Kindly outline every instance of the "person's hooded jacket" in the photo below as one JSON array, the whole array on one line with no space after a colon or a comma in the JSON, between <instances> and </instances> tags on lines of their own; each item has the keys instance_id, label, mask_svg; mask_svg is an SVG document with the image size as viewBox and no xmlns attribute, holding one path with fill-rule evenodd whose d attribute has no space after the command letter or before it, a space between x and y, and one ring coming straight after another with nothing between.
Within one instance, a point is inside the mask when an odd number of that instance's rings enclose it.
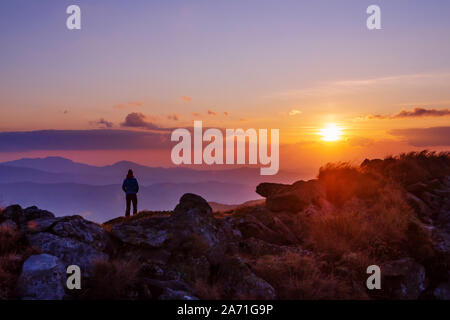
<instances>
[{"instance_id":1,"label":"person's hooded jacket","mask_svg":"<svg viewBox=\"0 0 450 320\"><path fill-rule=\"evenodd\" d=\"M139 190L139 185L136 178L134 177L127 177L123 182L122 187L123 191L127 194L137 194Z\"/></svg>"}]
</instances>

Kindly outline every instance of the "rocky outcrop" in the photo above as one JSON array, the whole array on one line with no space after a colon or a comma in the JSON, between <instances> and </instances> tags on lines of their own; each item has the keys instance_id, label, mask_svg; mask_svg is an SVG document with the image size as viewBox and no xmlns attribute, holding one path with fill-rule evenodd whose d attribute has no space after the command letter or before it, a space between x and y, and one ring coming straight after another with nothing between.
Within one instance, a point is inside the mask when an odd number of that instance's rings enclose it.
<instances>
[{"instance_id":1,"label":"rocky outcrop","mask_svg":"<svg viewBox=\"0 0 450 320\"><path fill-rule=\"evenodd\" d=\"M318 181L314 180L308 181L299 181L291 185L278 184L272 183L263 183L257 186L256 191L257 193L266 198L266 207L272 211L277 212L281 211L298 212L302 210L311 204L319 201L319 199L323 198L323 190Z\"/></svg>"},{"instance_id":2,"label":"rocky outcrop","mask_svg":"<svg viewBox=\"0 0 450 320\"><path fill-rule=\"evenodd\" d=\"M65 294L65 276L66 272L63 264L57 257L46 254L42 254L38 255L33 255L28 258L23 265L21 274L18 281L17 290L22 298L26 300L62 300Z\"/></svg>"},{"instance_id":3,"label":"rocky outcrop","mask_svg":"<svg viewBox=\"0 0 450 320\"><path fill-rule=\"evenodd\" d=\"M221 264L218 273L219 283L225 292L226 297L237 299L266 299L268 300L276 298L276 293L273 287L264 280L256 276L248 267L240 257L229 257Z\"/></svg>"},{"instance_id":4,"label":"rocky outcrop","mask_svg":"<svg viewBox=\"0 0 450 320\"><path fill-rule=\"evenodd\" d=\"M420 295L426 288L426 277L425 268L410 258L406 258L387 262L381 266L382 284L384 287L385 294L391 299L413 300L418 299Z\"/></svg>"},{"instance_id":5,"label":"rocky outcrop","mask_svg":"<svg viewBox=\"0 0 450 320\"><path fill-rule=\"evenodd\" d=\"M257 192L266 198L266 202L254 206L237 208L233 213L214 214L209 204L200 196L188 193L182 196L172 212L161 214L139 214L128 219L120 218L98 225L79 216L56 217L50 212L33 207L23 209L17 205L6 207L0 215L0 230L7 229L9 234L18 232L21 246L28 246L17 284L17 291L22 299L75 299L92 296L95 285L102 284L100 291L111 284L111 291L122 293L119 298L134 299L184 299L188 300L211 298L242 299L269 299L299 297L333 297L333 290L347 284L345 278L360 279L361 264L372 262L369 254L375 254L382 271L382 294L366 292L364 281L353 293L358 298L418 299L422 298L449 299L450 233L450 177L404 185L394 200L406 204L400 209L416 215L408 222L406 235L393 244L375 236L367 246L378 249L366 255L358 253L359 246L350 247L346 253L326 252L319 246L314 246L311 240L311 223L315 221L326 230L317 241L322 241L335 228L344 224L343 231L349 220L338 219L349 210L355 211L355 215L368 203L369 208L376 203L377 198L352 198L349 207L339 207L326 199L320 180L300 181L290 185L264 183L257 186ZM85 290L79 294L65 290L66 267L73 264L81 268ZM336 239L336 249L355 235L365 237L353 229L349 229L343 240ZM129 284L115 288L113 282L118 279ZM373 168L382 164L366 162L367 167ZM339 294L351 290L344 286Z\"/></svg>"},{"instance_id":6,"label":"rocky outcrop","mask_svg":"<svg viewBox=\"0 0 450 320\"><path fill-rule=\"evenodd\" d=\"M149 249L159 249L167 252L178 253L184 250L190 250L185 246L194 241L195 250L201 249L208 260L213 265L218 263L224 254L226 249L226 243L225 234L213 216L211 208L207 202L202 198L193 194L185 194L181 198L179 203L174 210L172 215L168 217L154 217L127 222L114 225L111 229L111 234L124 243L136 247L146 247Z\"/></svg>"},{"instance_id":7,"label":"rocky outcrop","mask_svg":"<svg viewBox=\"0 0 450 320\"><path fill-rule=\"evenodd\" d=\"M68 237L62 237L46 232L43 232L26 235L30 245L41 252L53 255L59 258L63 262L65 267L71 265L75 265L79 266L86 276L92 272L93 264L97 261L108 259L108 255L101 251L97 250L88 244Z\"/></svg>"}]
</instances>

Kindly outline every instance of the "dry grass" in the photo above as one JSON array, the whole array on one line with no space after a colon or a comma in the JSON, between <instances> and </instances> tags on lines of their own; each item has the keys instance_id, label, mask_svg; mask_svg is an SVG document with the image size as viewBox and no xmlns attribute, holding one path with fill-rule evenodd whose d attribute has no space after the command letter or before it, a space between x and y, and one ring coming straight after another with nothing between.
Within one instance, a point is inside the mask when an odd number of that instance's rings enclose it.
<instances>
[{"instance_id":1,"label":"dry grass","mask_svg":"<svg viewBox=\"0 0 450 320\"><path fill-rule=\"evenodd\" d=\"M379 190L376 201L363 201L357 198L346 202L343 206L313 217L309 220L309 242L315 249L335 257L339 257L346 253L362 251L374 257L395 256L408 239L407 229L410 223L414 218L414 212L405 201L400 190L387 186Z\"/></svg>"},{"instance_id":2,"label":"dry grass","mask_svg":"<svg viewBox=\"0 0 450 320\"><path fill-rule=\"evenodd\" d=\"M332 273L322 271L323 266L314 258L296 253L285 253L278 256L267 255L260 257L252 267L255 274L270 283L276 290L278 299L305 299L309 300L324 299L342 299L349 298L350 292L350 288L346 282L336 276Z\"/></svg>"},{"instance_id":3,"label":"dry grass","mask_svg":"<svg viewBox=\"0 0 450 320\"><path fill-rule=\"evenodd\" d=\"M86 299L95 300L121 300L134 299L137 297L129 294L134 291L137 296L137 290L135 290L139 283L139 265L136 261L130 260L126 261L117 259L109 261L105 260L97 261L94 266L93 274L89 281L87 290L84 293L82 297Z\"/></svg>"},{"instance_id":4,"label":"dry grass","mask_svg":"<svg viewBox=\"0 0 450 320\"><path fill-rule=\"evenodd\" d=\"M17 298L15 295L15 288L17 280L20 274L23 262L31 255L36 253L36 251L29 247L22 237L19 232L8 226L0 226L0 300L13 299Z\"/></svg>"},{"instance_id":5,"label":"dry grass","mask_svg":"<svg viewBox=\"0 0 450 320\"><path fill-rule=\"evenodd\" d=\"M387 178L398 182L403 185L408 185L418 182L425 181L450 175L450 152L441 152L439 153L425 150L418 152L403 153L397 156L390 156L385 158L384 160L368 161L363 162L362 167L365 171L377 173Z\"/></svg>"},{"instance_id":6,"label":"dry grass","mask_svg":"<svg viewBox=\"0 0 450 320\"><path fill-rule=\"evenodd\" d=\"M0 256L11 252L17 250L17 248L20 242L20 233L8 226L0 225Z\"/></svg>"},{"instance_id":7,"label":"dry grass","mask_svg":"<svg viewBox=\"0 0 450 320\"><path fill-rule=\"evenodd\" d=\"M363 199L367 199L375 197L378 193L378 191L383 185L383 181L376 178L376 176L370 173L367 173L347 163L330 164L330 163L319 169L318 179L325 189L327 200L328 200L335 205L340 206L353 197L357 197Z\"/></svg>"}]
</instances>

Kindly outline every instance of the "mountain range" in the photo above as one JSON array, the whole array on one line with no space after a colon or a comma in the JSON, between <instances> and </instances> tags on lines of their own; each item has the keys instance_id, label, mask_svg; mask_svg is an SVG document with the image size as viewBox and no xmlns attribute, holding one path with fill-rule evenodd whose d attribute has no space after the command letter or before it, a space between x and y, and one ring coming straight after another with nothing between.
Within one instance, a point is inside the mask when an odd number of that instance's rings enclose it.
<instances>
[{"instance_id":1,"label":"mountain range","mask_svg":"<svg viewBox=\"0 0 450 320\"><path fill-rule=\"evenodd\" d=\"M111 165L101 166L94 166L76 162L62 157L48 157L46 158L27 158L0 163L0 205L5 206L15 203L44 207L61 215L79 214L95 221L101 222L123 214L124 208L124 197L121 188L121 183L128 169L132 169L139 181L141 188L139 194L139 209L154 210L164 210L172 208L177 202L182 194L189 192L199 194L209 201L230 205L237 205L243 202L260 198L255 192L255 186L264 181L287 183L300 179L299 174L281 170L277 176L261 176L259 168L253 168L245 167L221 170L197 170L180 167L172 168L150 167L127 161L122 161Z\"/></svg>"}]
</instances>

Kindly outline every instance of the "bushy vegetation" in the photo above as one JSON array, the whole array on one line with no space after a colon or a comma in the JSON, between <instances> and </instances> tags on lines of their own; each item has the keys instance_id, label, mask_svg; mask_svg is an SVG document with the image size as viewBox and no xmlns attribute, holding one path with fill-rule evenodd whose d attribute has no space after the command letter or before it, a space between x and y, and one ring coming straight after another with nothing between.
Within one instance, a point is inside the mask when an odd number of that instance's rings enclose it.
<instances>
[{"instance_id":1,"label":"bushy vegetation","mask_svg":"<svg viewBox=\"0 0 450 320\"><path fill-rule=\"evenodd\" d=\"M319 170L318 180L325 190L325 196L331 205L321 207L319 211L311 215L297 215L297 221L291 227L297 235L301 236L304 245L313 255L307 256L292 253L273 256L261 256L252 267L257 274L273 285L281 299L331 299L348 297L362 299L368 298L369 294L363 286L366 266L407 256L412 257L427 268L434 268L437 257L432 245L431 234L425 230L416 213L406 200L404 186L443 177L450 174L450 153L437 153L424 151L410 153L379 160L366 161L359 167L346 163L328 164Z\"/></svg>"},{"instance_id":2,"label":"bushy vegetation","mask_svg":"<svg viewBox=\"0 0 450 320\"><path fill-rule=\"evenodd\" d=\"M83 292L81 296L82 299L96 300L120 300L137 299L139 296L138 289L140 282L139 274L140 266L137 261L131 260L116 259L114 260L106 260L96 261L94 265L94 270L92 275L88 280L87 288Z\"/></svg>"},{"instance_id":3,"label":"bushy vegetation","mask_svg":"<svg viewBox=\"0 0 450 320\"><path fill-rule=\"evenodd\" d=\"M335 274L326 270L326 265L322 265L315 258L298 253L288 252L277 256L267 255L258 258L252 269L256 274L270 283L276 290L278 299L345 299L350 297L350 289L345 281L341 279Z\"/></svg>"},{"instance_id":4,"label":"bushy vegetation","mask_svg":"<svg viewBox=\"0 0 450 320\"><path fill-rule=\"evenodd\" d=\"M438 154L424 151L425 152L403 154L383 160L366 161L359 167L354 167L347 164L328 165L320 169L318 179L324 186L328 200L336 206L322 210L322 214L311 217L308 221L301 221L307 224L310 231L308 239L309 243L313 248L335 257L339 257L348 252L363 252L374 259L393 258L406 254L413 244L417 250L429 251L430 238L424 230L414 211L405 199L405 191L402 187L408 177L409 183L435 178L450 167L449 154L445 153Z\"/></svg>"},{"instance_id":5,"label":"bushy vegetation","mask_svg":"<svg viewBox=\"0 0 450 320\"><path fill-rule=\"evenodd\" d=\"M416 183L443 177L450 175L450 152L436 152L425 150L418 152L403 153L397 156L391 156L387 157L383 160L378 159L374 160L367 160L362 163L361 167L364 171L378 174L389 180L397 182L404 186Z\"/></svg>"},{"instance_id":6,"label":"bushy vegetation","mask_svg":"<svg viewBox=\"0 0 450 320\"><path fill-rule=\"evenodd\" d=\"M15 299L15 288L23 263L28 257L36 252L31 248L27 244L19 232L12 227L7 225L1 225L0 228L0 300Z\"/></svg>"}]
</instances>

